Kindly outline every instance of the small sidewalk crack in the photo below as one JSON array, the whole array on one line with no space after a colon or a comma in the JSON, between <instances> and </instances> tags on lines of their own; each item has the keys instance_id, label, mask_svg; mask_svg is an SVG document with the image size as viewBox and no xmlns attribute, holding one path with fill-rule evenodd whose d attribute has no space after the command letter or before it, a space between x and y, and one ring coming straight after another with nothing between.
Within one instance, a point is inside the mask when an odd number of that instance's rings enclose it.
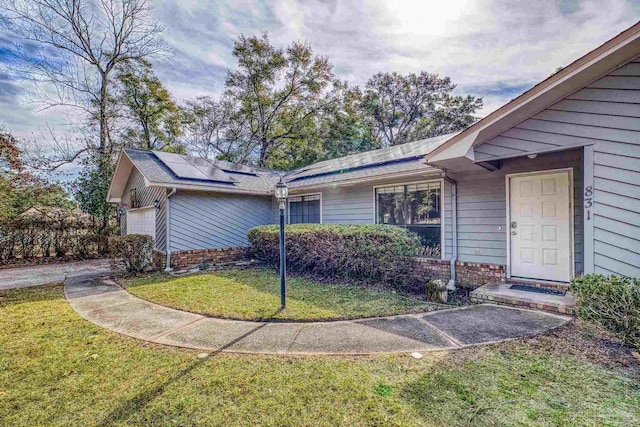
<instances>
[{"instance_id":1,"label":"small sidewalk crack","mask_svg":"<svg viewBox=\"0 0 640 427\"><path fill-rule=\"evenodd\" d=\"M448 341L456 347L462 347L465 345L455 338L444 332L438 328L430 322L425 319L421 317L416 317L419 321L424 323L433 329Z\"/></svg>"},{"instance_id":2,"label":"small sidewalk crack","mask_svg":"<svg viewBox=\"0 0 640 427\"><path fill-rule=\"evenodd\" d=\"M286 351L288 354L291 350L291 348L296 341L303 328L304 328L308 325L301 325L290 343L287 348Z\"/></svg>"},{"instance_id":3,"label":"small sidewalk crack","mask_svg":"<svg viewBox=\"0 0 640 427\"><path fill-rule=\"evenodd\" d=\"M204 317L200 317L196 319L189 322L185 324L161 333L155 336L150 338L152 340L157 340L166 336L170 334L192 325L197 322L203 319L204 319Z\"/></svg>"}]
</instances>

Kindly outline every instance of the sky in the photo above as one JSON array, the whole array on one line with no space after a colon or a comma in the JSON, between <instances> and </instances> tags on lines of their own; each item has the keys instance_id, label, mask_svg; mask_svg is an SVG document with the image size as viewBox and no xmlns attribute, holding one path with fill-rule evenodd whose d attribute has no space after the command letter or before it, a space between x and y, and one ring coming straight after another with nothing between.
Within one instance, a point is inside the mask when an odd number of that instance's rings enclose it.
<instances>
[{"instance_id":1,"label":"sky","mask_svg":"<svg viewBox=\"0 0 640 427\"><path fill-rule=\"evenodd\" d=\"M494 0L471 1L465 0L380 1L374 0L280 0L268 1L246 0L221 1L209 0L150 0L154 16L166 29L163 36L173 52L170 58L154 64L156 73L177 100L222 92L227 71L236 67L231 53L233 40L242 34L249 35L267 32L274 45L284 47L295 40L308 41L316 53L329 57L336 74L353 85L363 86L372 75L378 72L416 73L424 71L450 77L457 86L455 93L483 97L485 106L479 115L484 116L552 74L559 67L565 66L638 21L640 17L640 0L538 0L516 1ZM61 108L42 111L28 94L28 85L18 79L11 69L15 45L22 42L9 34L0 32L0 124L20 138L32 139L51 129L64 133L69 113Z\"/></svg>"}]
</instances>

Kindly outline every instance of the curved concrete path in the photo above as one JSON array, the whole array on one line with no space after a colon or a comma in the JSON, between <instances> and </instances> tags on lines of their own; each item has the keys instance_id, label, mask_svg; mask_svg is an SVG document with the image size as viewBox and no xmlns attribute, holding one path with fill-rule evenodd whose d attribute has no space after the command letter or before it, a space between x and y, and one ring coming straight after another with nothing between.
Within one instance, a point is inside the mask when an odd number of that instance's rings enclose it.
<instances>
[{"instance_id":1,"label":"curved concrete path","mask_svg":"<svg viewBox=\"0 0 640 427\"><path fill-rule=\"evenodd\" d=\"M217 319L164 307L135 297L110 280L97 282L95 277L72 277L65 283L65 295L70 305L84 318L100 326L122 334L155 343L202 350L247 353L288 354L365 354L391 352L425 352L458 348L536 335L565 324L570 318L551 314L492 305L478 305L414 315L404 315L348 321L295 323L291 322L255 322Z\"/></svg>"}]
</instances>

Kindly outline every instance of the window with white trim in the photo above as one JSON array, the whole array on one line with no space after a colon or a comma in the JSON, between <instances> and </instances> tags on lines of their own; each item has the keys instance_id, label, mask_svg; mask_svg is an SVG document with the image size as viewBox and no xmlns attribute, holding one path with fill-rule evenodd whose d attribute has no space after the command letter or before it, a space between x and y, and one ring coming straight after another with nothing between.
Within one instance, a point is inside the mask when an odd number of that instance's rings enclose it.
<instances>
[{"instance_id":1,"label":"window with white trim","mask_svg":"<svg viewBox=\"0 0 640 427\"><path fill-rule=\"evenodd\" d=\"M442 217L441 194L441 182L438 181L376 188L376 223L402 226L416 233L420 237L421 243L420 256L441 257L441 235Z\"/></svg>"},{"instance_id":2,"label":"window with white trim","mask_svg":"<svg viewBox=\"0 0 640 427\"><path fill-rule=\"evenodd\" d=\"M308 223L321 223L320 202L321 196L317 194L315 195L296 196L288 198L289 208L289 224Z\"/></svg>"}]
</instances>

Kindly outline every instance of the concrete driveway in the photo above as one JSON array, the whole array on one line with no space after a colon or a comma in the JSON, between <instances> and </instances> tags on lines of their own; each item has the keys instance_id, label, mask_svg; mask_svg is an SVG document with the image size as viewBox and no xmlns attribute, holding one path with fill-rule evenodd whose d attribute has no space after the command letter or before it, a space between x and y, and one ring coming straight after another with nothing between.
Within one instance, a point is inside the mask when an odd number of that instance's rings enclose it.
<instances>
[{"instance_id":1,"label":"concrete driveway","mask_svg":"<svg viewBox=\"0 0 640 427\"><path fill-rule=\"evenodd\" d=\"M109 259L98 259L96 260L90 260L52 264L47 264L0 270L0 290L22 288L47 284L64 282L67 278L76 277L87 275L93 275L106 274L110 272Z\"/></svg>"}]
</instances>

